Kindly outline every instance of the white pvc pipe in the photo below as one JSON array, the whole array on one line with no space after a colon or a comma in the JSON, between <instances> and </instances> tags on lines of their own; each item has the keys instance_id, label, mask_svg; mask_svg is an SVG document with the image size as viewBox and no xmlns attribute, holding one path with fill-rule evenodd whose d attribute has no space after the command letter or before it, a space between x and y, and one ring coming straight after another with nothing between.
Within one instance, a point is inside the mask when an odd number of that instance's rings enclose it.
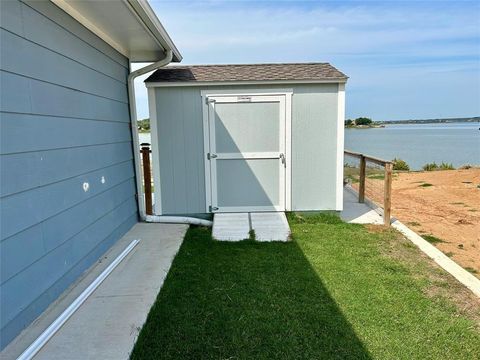
<instances>
[{"instance_id":1,"label":"white pvc pipe","mask_svg":"<svg viewBox=\"0 0 480 360\"><path fill-rule=\"evenodd\" d=\"M128 76L128 90L130 113L133 142L134 156L135 170L137 194L137 201L140 218L144 221L146 216L145 209L144 198L142 195L142 189L141 163L139 151L139 143L136 108L135 93L134 81L136 77L140 76L164 66L170 63L173 57L173 53L172 50L166 50L165 58L149 65L132 72Z\"/></svg>"},{"instance_id":2,"label":"white pvc pipe","mask_svg":"<svg viewBox=\"0 0 480 360\"><path fill-rule=\"evenodd\" d=\"M40 336L16 359L19 360L29 360L33 358L49 340L65 323L85 301L108 276L116 267L133 249L139 242L139 240L133 240L127 247L103 272L80 294Z\"/></svg>"},{"instance_id":3,"label":"white pvc pipe","mask_svg":"<svg viewBox=\"0 0 480 360\"><path fill-rule=\"evenodd\" d=\"M212 221L196 218L191 217L171 216L146 215L145 221L152 223L177 223L203 226L212 227L213 224Z\"/></svg>"}]
</instances>

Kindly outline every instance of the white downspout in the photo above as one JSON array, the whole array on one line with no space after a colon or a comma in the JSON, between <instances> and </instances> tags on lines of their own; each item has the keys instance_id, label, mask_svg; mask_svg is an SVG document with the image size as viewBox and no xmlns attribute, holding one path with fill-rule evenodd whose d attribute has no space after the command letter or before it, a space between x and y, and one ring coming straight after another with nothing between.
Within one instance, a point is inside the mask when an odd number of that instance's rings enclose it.
<instances>
[{"instance_id":1,"label":"white downspout","mask_svg":"<svg viewBox=\"0 0 480 360\"><path fill-rule=\"evenodd\" d=\"M142 185L143 181L140 169L141 169L141 162L139 148L138 127L136 121L137 120L134 81L137 77L169 64L172 60L173 54L172 50L167 50L165 58L135 71L131 72L128 76L128 88L131 123L133 141L134 157L137 194L137 202L139 210L139 214L142 221L161 223L180 223L207 226L213 226L211 221L190 217L164 216L147 216L145 212L145 208Z\"/></svg>"},{"instance_id":2,"label":"white downspout","mask_svg":"<svg viewBox=\"0 0 480 360\"><path fill-rule=\"evenodd\" d=\"M142 182L140 152L137 122L136 103L134 83L135 78L169 64L173 58L173 54L172 50L167 50L164 58L156 62L132 72L128 76L128 90L131 124L133 143L135 171L136 180L137 200L138 207L141 220L145 221L146 217L144 200L142 187L143 181Z\"/></svg>"}]
</instances>

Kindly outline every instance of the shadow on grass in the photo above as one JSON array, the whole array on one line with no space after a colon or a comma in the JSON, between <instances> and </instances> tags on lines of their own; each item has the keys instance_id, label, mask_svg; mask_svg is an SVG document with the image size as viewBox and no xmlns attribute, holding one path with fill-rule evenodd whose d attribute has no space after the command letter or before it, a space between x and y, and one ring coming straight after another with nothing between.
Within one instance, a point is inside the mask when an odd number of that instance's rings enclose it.
<instances>
[{"instance_id":1,"label":"shadow on grass","mask_svg":"<svg viewBox=\"0 0 480 360\"><path fill-rule=\"evenodd\" d=\"M320 359L371 359L369 354L341 312L296 242L282 243L260 243L252 241L234 242L217 242L212 240L208 228L190 228L162 289L133 350L132 359L292 359L297 358Z\"/></svg>"}]
</instances>

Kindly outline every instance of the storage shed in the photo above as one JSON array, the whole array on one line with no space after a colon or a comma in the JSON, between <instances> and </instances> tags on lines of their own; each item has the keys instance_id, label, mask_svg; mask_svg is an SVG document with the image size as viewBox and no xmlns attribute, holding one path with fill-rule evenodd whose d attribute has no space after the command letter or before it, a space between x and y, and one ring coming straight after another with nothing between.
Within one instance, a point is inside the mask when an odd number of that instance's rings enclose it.
<instances>
[{"instance_id":1,"label":"storage shed","mask_svg":"<svg viewBox=\"0 0 480 360\"><path fill-rule=\"evenodd\" d=\"M342 210L345 88L347 76L327 63L290 63L284 64L174 66L159 69L145 81L148 91L152 138L152 153L154 182L155 215L201 214L223 212Z\"/></svg>"}]
</instances>

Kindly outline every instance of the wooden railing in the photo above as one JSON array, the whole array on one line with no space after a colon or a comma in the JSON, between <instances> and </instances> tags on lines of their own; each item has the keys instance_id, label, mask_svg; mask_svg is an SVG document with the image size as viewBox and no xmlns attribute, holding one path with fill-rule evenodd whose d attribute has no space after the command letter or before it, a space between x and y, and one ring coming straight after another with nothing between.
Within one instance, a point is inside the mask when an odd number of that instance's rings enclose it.
<instances>
[{"instance_id":1,"label":"wooden railing","mask_svg":"<svg viewBox=\"0 0 480 360\"><path fill-rule=\"evenodd\" d=\"M153 215L153 210L152 187L152 175L150 157L151 152L149 143L142 143L140 152L142 155L143 180L144 191L145 197L145 210L147 215Z\"/></svg>"},{"instance_id":2,"label":"wooden railing","mask_svg":"<svg viewBox=\"0 0 480 360\"><path fill-rule=\"evenodd\" d=\"M352 180L352 185L356 185L354 181L358 180L358 186L352 186L358 193L358 201L361 203L365 202L367 193L367 199L383 209L383 217L385 226L389 226L391 221L391 203L393 167L392 162L363 154L345 150L345 169L357 169L356 164L349 164L347 158L352 158L358 160L358 177L353 175L356 171L349 171L351 174L345 174L347 179ZM382 191L378 190L383 187ZM379 186L380 182L383 186Z\"/></svg>"}]
</instances>

